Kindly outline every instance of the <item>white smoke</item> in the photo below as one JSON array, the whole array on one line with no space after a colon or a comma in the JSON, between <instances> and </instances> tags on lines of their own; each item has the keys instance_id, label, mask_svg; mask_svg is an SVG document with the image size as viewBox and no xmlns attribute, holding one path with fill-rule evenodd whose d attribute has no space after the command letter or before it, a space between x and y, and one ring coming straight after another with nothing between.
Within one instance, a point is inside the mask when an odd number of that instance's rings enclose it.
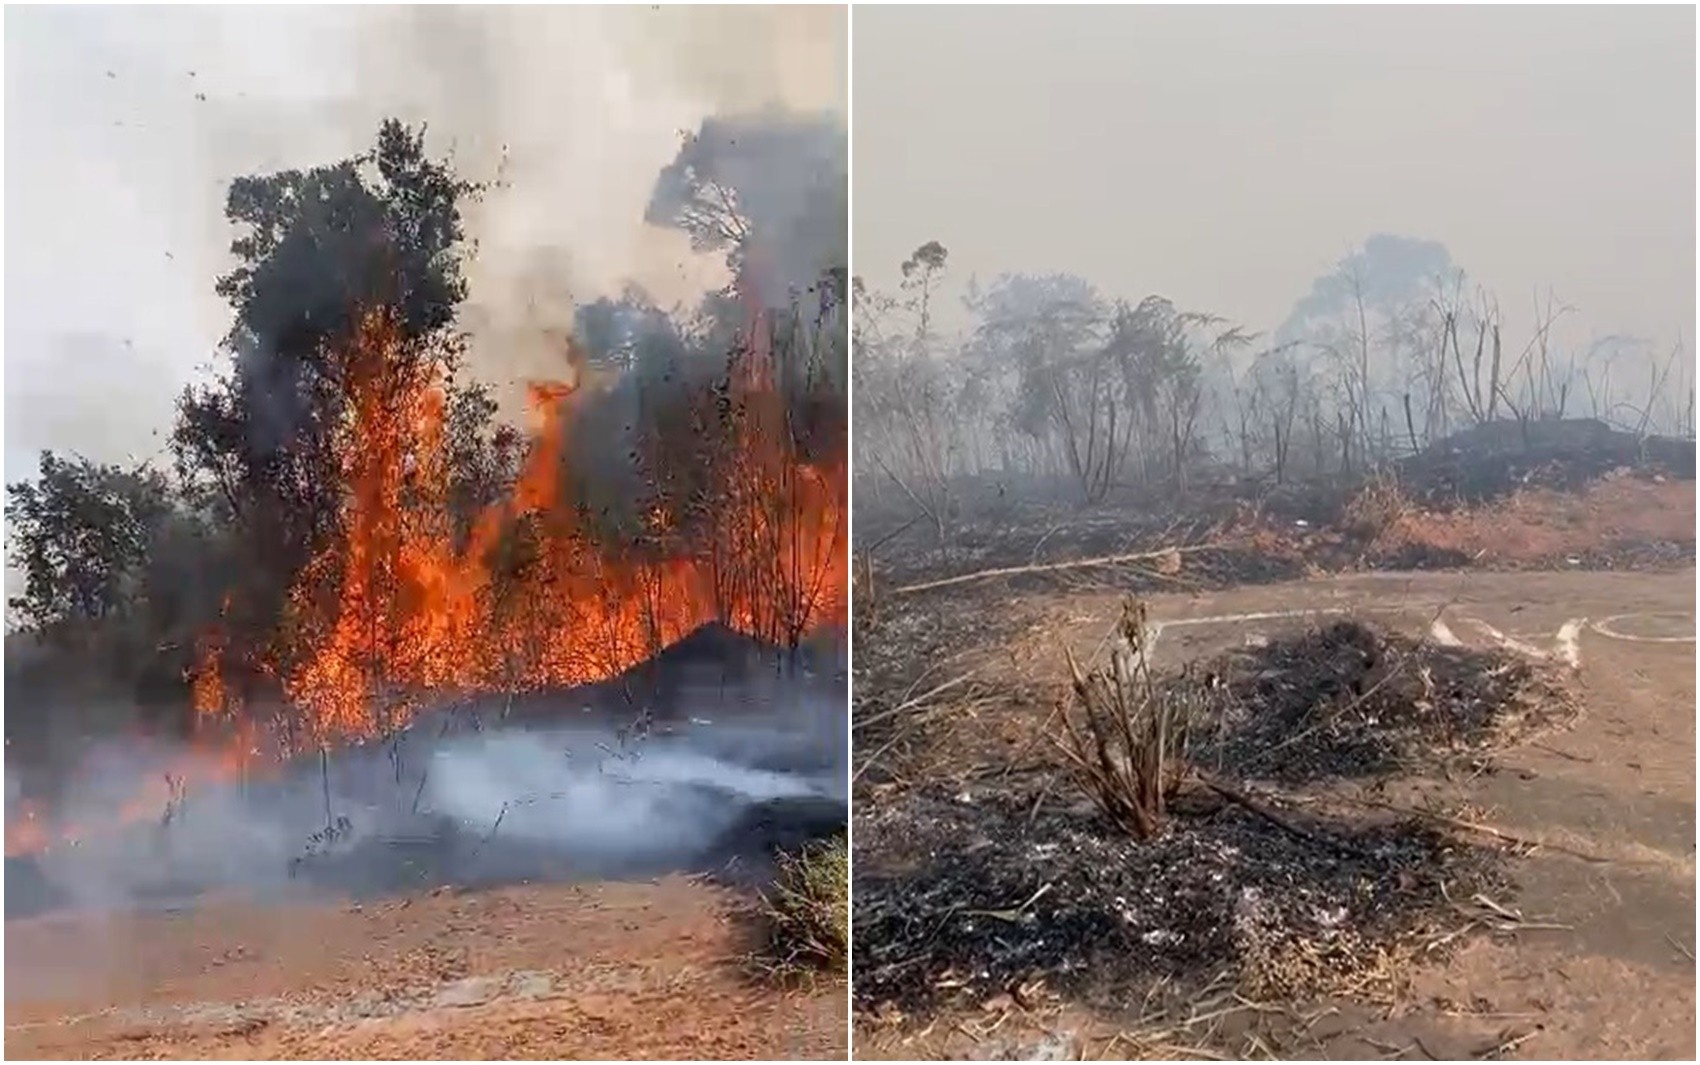
<instances>
[{"instance_id":1,"label":"white smoke","mask_svg":"<svg viewBox=\"0 0 1700 1065\"><path fill-rule=\"evenodd\" d=\"M754 712L772 690L738 686L712 698L686 694L668 724L642 739L605 725L564 725L565 704L543 725L460 726L445 735L436 716L409 731L401 744L374 743L292 763L282 776L260 772L244 783L222 778L208 758L163 746L108 743L92 748L65 784L55 822L68 837L7 865L8 913L17 914L67 906L99 909L184 900L231 889L264 897L327 886L358 891L543 877L611 877L714 866L735 853L759 860L764 839L740 835L739 820L760 806L783 800L806 800L840 820L848 792L842 704L816 690L793 689L782 704ZM409 883L404 866L411 848L430 853L417 861L427 881ZM175 800L160 786L167 773L190 782ZM120 823L114 812L128 805L131 815Z\"/></svg>"},{"instance_id":2,"label":"white smoke","mask_svg":"<svg viewBox=\"0 0 1700 1065\"><path fill-rule=\"evenodd\" d=\"M210 360L230 318L212 283L229 265L223 195L233 177L332 162L369 149L385 116L428 125L427 150L451 153L464 178L500 180L467 220L476 248L467 316L480 366L496 380L560 373L561 341L576 305L636 283L663 306L689 302L722 277L719 258L694 254L682 234L643 224L644 210L656 176L678 150L682 133L711 115L764 109L844 112L845 15L832 8L556 8L500 7L45 9L9 11L6 36L7 258L8 480L30 473L40 449L78 450L103 461L157 453L176 392ZM74 374L61 365L74 343Z\"/></svg>"}]
</instances>

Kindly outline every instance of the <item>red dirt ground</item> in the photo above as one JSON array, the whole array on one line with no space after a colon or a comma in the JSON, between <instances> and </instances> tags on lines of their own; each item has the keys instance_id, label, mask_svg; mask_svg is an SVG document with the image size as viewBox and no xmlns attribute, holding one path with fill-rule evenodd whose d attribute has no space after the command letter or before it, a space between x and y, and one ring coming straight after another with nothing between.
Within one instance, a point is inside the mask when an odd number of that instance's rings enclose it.
<instances>
[{"instance_id":1,"label":"red dirt ground","mask_svg":"<svg viewBox=\"0 0 1700 1065\"><path fill-rule=\"evenodd\" d=\"M748 939L738 915L748 901L722 889L677 877L649 883L525 887L346 904L269 906L219 901L176 913L54 916L6 923L6 1057L68 1059L546 1059L579 1058L842 1059L847 1053L847 993L841 980L822 981L812 989L780 990L752 979L742 962Z\"/></svg>"}]
</instances>

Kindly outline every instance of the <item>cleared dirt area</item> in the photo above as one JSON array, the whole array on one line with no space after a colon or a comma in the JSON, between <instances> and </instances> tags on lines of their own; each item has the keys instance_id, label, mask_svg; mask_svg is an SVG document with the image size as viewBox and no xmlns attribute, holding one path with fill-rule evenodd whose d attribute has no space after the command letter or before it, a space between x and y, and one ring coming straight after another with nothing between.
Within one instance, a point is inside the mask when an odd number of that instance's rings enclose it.
<instances>
[{"instance_id":1,"label":"cleared dirt area","mask_svg":"<svg viewBox=\"0 0 1700 1065\"><path fill-rule=\"evenodd\" d=\"M5 1054L13 1059L552 1059L573 1058L842 1059L847 1053L844 986L839 980L783 991L753 978L743 961L751 949L747 896L681 877L657 881L436 893L364 903L266 906L217 901L174 913L53 916L7 922Z\"/></svg>"},{"instance_id":2,"label":"cleared dirt area","mask_svg":"<svg viewBox=\"0 0 1700 1065\"><path fill-rule=\"evenodd\" d=\"M857 1018L857 1057L1126 1057L1140 1048L1132 1036L1167 1025L1158 1056L1231 1055L1355 1058L1692 1058L1695 1052L1695 747L1694 572L1469 572L1369 573L1189 594L1148 594L1157 665L1179 665L1347 614L1435 640L1502 649L1574 670L1581 712L1568 727L1543 731L1465 766L1335 789L1345 799L1467 812L1455 833L1508 851L1509 891L1492 901L1517 913L1497 934L1479 930L1451 945L1441 961L1410 966L1396 996L1372 1005L1349 997L1308 1002L1230 1003L1233 1017L1190 1024L1184 1002L1155 1022L1154 1000L1085 1004L1032 985L914 1015L865 1003ZM957 713L940 711L907 768L869 774L857 796L859 827L864 797L893 802L910 778L955 766L971 799L976 775L1034 763L1064 678L1063 645L1085 658L1099 647L1122 605L1119 589L1047 592L986 588L971 603L929 604L923 612L957 633L966 617L986 618L983 635L962 634L948 664L916 690L973 669Z\"/></svg>"}]
</instances>

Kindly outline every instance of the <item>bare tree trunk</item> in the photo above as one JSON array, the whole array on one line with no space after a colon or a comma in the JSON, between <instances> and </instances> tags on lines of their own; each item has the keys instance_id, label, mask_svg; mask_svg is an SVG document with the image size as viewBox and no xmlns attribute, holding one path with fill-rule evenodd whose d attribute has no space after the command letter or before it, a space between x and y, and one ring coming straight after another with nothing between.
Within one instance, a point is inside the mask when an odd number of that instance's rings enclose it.
<instances>
[{"instance_id":1,"label":"bare tree trunk","mask_svg":"<svg viewBox=\"0 0 1700 1065\"><path fill-rule=\"evenodd\" d=\"M1466 407L1473 421L1479 423L1483 421L1482 407L1480 401L1480 387L1479 374L1483 343L1485 342L1485 328L1478 333L1478 342L1471 374L1467 376L1465 370L1460 347L1458 343L1455 319L1450 313L1447 318L1447 334L1450 338L1461 389L1464 396Z\"/></svg>"},{"instance_id":2,"label":"bare tree trunk","mask_svg":"<svg viewBox=\"0 0 1700 1065\"><path fill-rule=\"evenodd\" d=\"M1367 313L1364 299L1361 279L1354 266L1352 276L1354 298L1359 324L1359 339L1358 394L1356 404L1357 428L1361 433L1366 452L1369 445L1368 405L1370 400L1370 341L1367 323Z\"/></svg>"},{"instance_id":3,"label":"bare tree trunk","mask_svg":"<svg viewBox=\"0 0 1700 1065\"><path fill-rule=\"evenodd\" d=\"M1501 356L1501 338L1499 326L1496 321L1491 327L1492 337L1492 359L1490 373L1490 387L1487 412L1489 422L1495 420L1499 395L1501 391L1500 384Z\"/></svg>"}]
</instances>

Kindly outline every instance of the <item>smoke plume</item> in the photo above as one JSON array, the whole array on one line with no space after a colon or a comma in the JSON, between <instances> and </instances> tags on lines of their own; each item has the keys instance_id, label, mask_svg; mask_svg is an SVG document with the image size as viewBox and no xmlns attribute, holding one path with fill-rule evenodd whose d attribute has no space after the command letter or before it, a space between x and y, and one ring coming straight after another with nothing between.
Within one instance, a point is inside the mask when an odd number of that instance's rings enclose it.
<instances>
[{"instance_id":1,"label":"smoke plume","mask_svg":"<svg viewBox=\"0 0 1700 1065\"><path fill-rule=\"evenodd\" d=\"M722 257L693 250L686 234L643 221L657 177L706 118L765 111L844 114L844 13L830 9L452 8L61 10L14 12L7 21L7 116L9 234L8 325L9 478L27 473L39 449L79 450L97 459L145 458L158 451L177 391L209 361L230 320L212 282L229 267L223 193L233 177L320 165L367 150L383 117L428 125L427 150L449 153L468 180L497 182L466 219L476 248L463 324L473 335L475 372L495 382L564 374L563 349L578 305L637 286L661 307L688 306L726 278ZM137 363L152 367L145 387L121 391L55 385L60 348L73 333L116 376Z\"/></svg>"}]
</instances>

